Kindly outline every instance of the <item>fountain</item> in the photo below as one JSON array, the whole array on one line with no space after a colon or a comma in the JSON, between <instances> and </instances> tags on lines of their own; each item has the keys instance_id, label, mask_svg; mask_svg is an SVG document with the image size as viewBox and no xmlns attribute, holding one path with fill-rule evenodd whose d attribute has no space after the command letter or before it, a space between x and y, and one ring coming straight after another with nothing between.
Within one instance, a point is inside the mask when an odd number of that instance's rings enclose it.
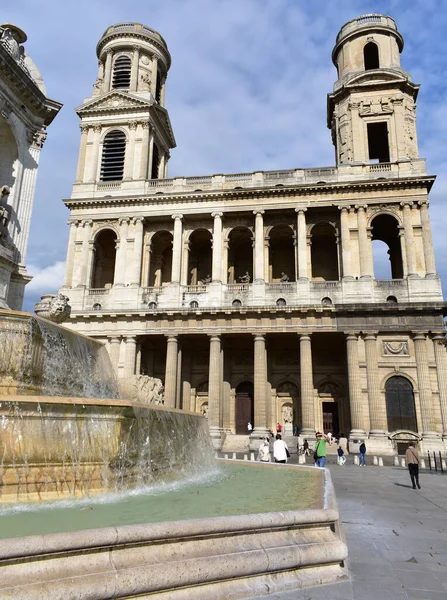
<instances>
[{"instance_id":1,"label":"fountain","mask_svg":"<svg viewBox=\"0 0 447 600\"><path fill-rule=\"evenodd\" d=\"M0 539L0 600L74 597L84 600L139 597L176 600L194 599L246 598L345 578L347 553L329 473L321 469L214 459L206 419L201 415L120 399L105 348L99 343L36 316L0 310ZM137 382L138 391L144 389L144 383Z\"/></svg>"}]
</instances>

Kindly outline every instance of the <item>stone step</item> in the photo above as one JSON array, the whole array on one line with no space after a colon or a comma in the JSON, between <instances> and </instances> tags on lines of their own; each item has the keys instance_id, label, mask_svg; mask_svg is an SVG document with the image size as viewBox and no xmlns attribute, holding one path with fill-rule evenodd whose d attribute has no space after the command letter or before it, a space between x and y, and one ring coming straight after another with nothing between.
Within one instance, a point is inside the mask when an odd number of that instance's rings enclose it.
<instances>
[{"instance_id":1,"label":"stone step","mask_svg":"<svg viewBox=\"0 0 447 600\"><path fill-rule=\"evenodd\" d=\"M247 435L241 435L227 434L222 447L221 451L222 453L243 452L248 452L249 450L250 437Z\"/></svg>"}]
</instances>

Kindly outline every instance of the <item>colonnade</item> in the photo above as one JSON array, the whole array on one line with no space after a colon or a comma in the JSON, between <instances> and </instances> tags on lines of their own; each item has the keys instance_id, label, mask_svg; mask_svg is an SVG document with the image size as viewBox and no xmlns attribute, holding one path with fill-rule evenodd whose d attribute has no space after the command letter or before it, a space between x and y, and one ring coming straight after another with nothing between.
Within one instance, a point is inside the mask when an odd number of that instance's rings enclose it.
<instances>
[{"instance_id":1,"label":"colonnade","mask_svg":"<svg viewBox=\"0 0 447 600\"><path fill-rule=\"evenodd\" d=\"M341 241L341 274L344 279L365 278L374 278L371 232L368 222L370 218L367 205L347 206L339 206L339 237ZM117 231L117 249L114 285L133 284L147 287L151 252L151 240L147 239L143 247L145 218L141 217L131 218L126 217L110 223ZM400 232L404 276L416 276L417 255L413 227L420 223L422 234L423 256L426 277L436 275L427 203L402 202L400 206L402 226ZM66 288L90 284L88 262L92 260L92 245L94 233L94 223L90 220L79 221L72 220L70 224L70 232L65 283ZM187 285L189 245L185 238L184 216L179 213L172 215L172 234L173 238L171 283ZM212 250L212 283L226 283L229 244L224 235L225 214L217 211L210 214L213 221ZM297 207L296 212L295 235L295 259L297 280L307 280L311 278L309 255L311 237L308 233L311 223L307 219L307 207ZM253 282L268 281L265 262L268 244L265 234L265 210L259 209L253 211L254 240ZM353 220L349 215L356 212L356 241L352 235ZM358 249L359 260L358 269L354 267L353 257ZM283 222L279 213L277 222ZM129 245L134 251L129 254Z\"/></svg>"},{"instance_id":2,"label":"colonnade","mask_svg":"<svg viewBox=\"0 0 447 600\"><path fill-rule=\"evenodd\" d=\"M351 428L350 438L385 437L388 431L386 401L382 386L383 375L379 375L380 343L377 332L362 333L349 331L345 335ZM440 437L441 433L436 425L437 410L441 414L443 434L447 436L447 356L444 333L432 334L417 332L412 335L415 353L415 364L417 375L415 390L419 397L418 424L419 433L427 439ZM266 333L253 333L254 434L262 436L270 428L267 357L268 351ZM302 423L301 432L304 437L312 437L317 426L315 411L313 367L312 362L312 333L297 333L298 340L300 360L296 367L299 374ZM211 430L217 434L222 428L222 403L224 379L224 343L221 334L209 334L209 360L208 417ZM168 334L167 339L166 364L164 382L165 390L164 401L166 407L180 407L180 397L186 393L182 377L181 340L177 334ZM141 358L138 354L139 342L135 336L128 336L122 340L115 336L109 339L109 352L112 364L122 377L129 377L139 371ZM428 344L433 344L437 371L438 396L434 393L431 386L428 353ZM359 355L359 343L363 338L365 351L365 364L361 366ZM366 368L367 390L367 402L362 387L362 368ZM184 356L191 358L189 351ZM186 391L189 398L190 387ZM439 411L435 406L439 401Z\"/></svg>"}]
</instances>

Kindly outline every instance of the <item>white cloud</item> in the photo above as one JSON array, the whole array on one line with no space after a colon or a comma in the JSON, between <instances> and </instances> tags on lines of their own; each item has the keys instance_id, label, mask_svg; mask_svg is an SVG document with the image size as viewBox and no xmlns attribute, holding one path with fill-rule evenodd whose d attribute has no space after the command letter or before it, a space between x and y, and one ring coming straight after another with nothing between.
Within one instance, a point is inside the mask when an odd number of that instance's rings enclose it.
<instances>
[{"instance_id":1,"label":"white cloud","mask_svg":"<svg viewBox=\"0 0 447 600\"><path fill-rule=\"evenodd\" d=\"M51 293L55 293L62 287L65 268L65 261L57 261L57 262L48 266L43 268L33 265L28 265L28 271L33 277L32 281L26 286L27 293L35 295L38 294Z\"/></svg>"}]
</instances>

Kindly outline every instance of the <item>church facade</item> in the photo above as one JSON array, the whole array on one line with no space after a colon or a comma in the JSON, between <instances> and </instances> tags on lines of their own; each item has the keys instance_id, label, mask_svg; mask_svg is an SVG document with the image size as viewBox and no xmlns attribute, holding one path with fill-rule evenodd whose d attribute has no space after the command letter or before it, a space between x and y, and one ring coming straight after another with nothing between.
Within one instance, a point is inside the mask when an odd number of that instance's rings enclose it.
<instances>
[{"instance_id":1,"label":"church facade","mask_svg":"<svg viewBox=\"0 0 447 600\"><path fill-rule=\"evenodd\" d=\"M63 293L69 297L72 310L68 326L105 343L118 376L123 382L139 373L163 380L165 405L206 414L216 447L227 447L233 435L246 435L248 421L253 425L253 443L280 421L288 435L298 426L301 436L313 439L316 429L350 438L351 449L366 438L369 451L392 455L410 440L418 440L424 450L444 450L447 438L447 359L443 316L445 309L433 253L427 196L434 182L418 153L415 104L419 88L399 63L404 41L391 17L367 14L342 26L331 55L339 76L328 98L327 122L335 149L336 165L329 167L168 178L167 165L175 140L164 101L164 90L171 59L165 41L156 31L134 22L109 26L97 45L98 73L92 95L76 110L82 122L78 168L71 198L64 201L70 211L70 231ZM375 277L372 242L380 241L389 249L389 279Z\"/></svg>"}]
</instances>

